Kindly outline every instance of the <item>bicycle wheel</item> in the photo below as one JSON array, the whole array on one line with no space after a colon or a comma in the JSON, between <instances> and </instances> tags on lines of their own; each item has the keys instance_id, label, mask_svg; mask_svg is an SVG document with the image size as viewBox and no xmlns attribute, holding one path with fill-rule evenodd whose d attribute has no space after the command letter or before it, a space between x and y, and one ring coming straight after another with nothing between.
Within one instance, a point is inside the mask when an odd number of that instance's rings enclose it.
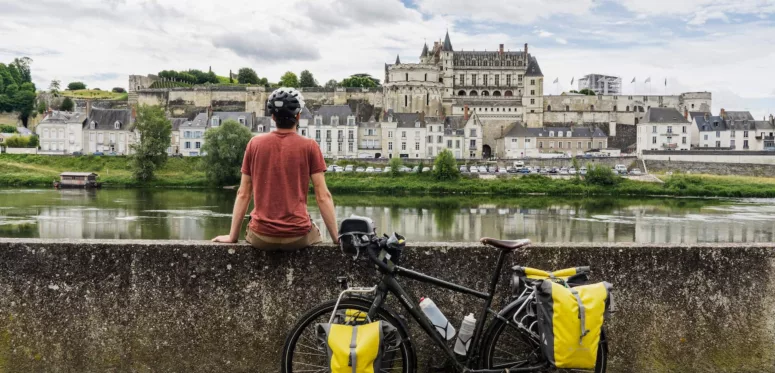
<instances>
[{"instance_id":1,"label":"bicycle wheel","mask_svg":"<svg viewBox=\"0 0 775 373\"><path fill-rule=\"evenodd\" d=\"M315 325L319 323L327 323L333 311L336 301L332 300L319 305L303 315L291 331L286 340L283 350L281 368L281 373L323 373L328 372L327 361L325 346L316 336ZM377 319L388 322L397 328L398 332L394 339L384 341L388 347L383 355L383 366L379 373L415 373L415 352L411 344L408 333L404 326L394 314L383 307L378 310ZM372 301L360 298L348 298L341 301L337 310L337 314L345 315L346 310L357 311L367 313ZM374 320L366 320L349 312L345 317L337 317L334 322L351 325L369 322Z\"/></svg>"},{"instance_id":2,"label":"bicycle wheel","mask_svg":"<svg viewBox=\"0 0 775 373\"><path fill-rule=\"evenodd\" d=\"M538 334L536 319L523 310L516 318L529 330L522 330L513 323L514 315L520 307L515 307L503 317L512 322L508 323L496 317L488 330L482 345L481 362L481 368L490 369L519 368L539 365L547 362L541 352L539 340L536 338ZM594 370L574 370L547 368L542 372L586 372L605 373L608 359L608 352L605 331L603 329L597 355L597 362Z\"/></svg>"}]
</instances>

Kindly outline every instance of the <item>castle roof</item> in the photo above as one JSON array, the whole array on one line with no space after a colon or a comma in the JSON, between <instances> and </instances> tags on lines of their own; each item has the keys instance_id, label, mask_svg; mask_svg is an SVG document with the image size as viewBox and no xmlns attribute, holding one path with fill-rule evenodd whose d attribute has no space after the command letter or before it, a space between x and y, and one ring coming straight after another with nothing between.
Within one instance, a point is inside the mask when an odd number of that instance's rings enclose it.
<instances>
[{"instance_id":1,"label":"castle roof","mask_svg":"<svg viewBox=\"0 0 775 373\"><path fill-rule=\"evenodd\" d=\"M451 52L453 51L453 48L450 39L449 34L447 29L444 42L443 44L442 51L446 51Z\"/></svg>"},{"instance_id":2,"label":"castle roof","mask_svg":"<svg viewBox=\"0 0 775 373\"><path fill-rule=\"evenodd\" d=\"M115 123L119 121L119 130L132 130L131 123L131 111L128 109L95 109L97 108L91 110L89 116L85 119L84 123L87 129L93 121L95 125L95 130L115 130Z\"/></svg>"},{"instance_id":3,"label":"castle roof","mask_svg":"<svg viewBox=\"0 0 775 373\"><path fill-rule=\"evenodd\" d=\"M396 62L395 60L395 65L399 65L401 63L400 60L399 56L397 53Z\"/></svg>"},{"instance_id":4,"label":"castle roof","mask_svg":"<svg viewBox=\"0 0 775 373\"><path fill-rule=\"evenodd\" d=\"M341 124L345 124L347 117L354 115L349 105L322 105L313 115L322 117L322 123L329 126L331 117L336 116L341 119Z\"/></svg>"},{"instance_id":5,"label":"castle roof","mask_svg":"<svg viewBox=\"0 0 775 373\"><path fill-rule=\"evenodd\" d=\"M685 123L689 122L677 110L673 108L652 108L654 107L648 109L645 120L645 122L650 123Z\"/></svg>"},{"instance_id":6,"label":"castle roof","mask_svg":"<svg viewBox=\"0 0 775 373\"><path fill-rule=\"evenodd\" d=\"M248 128L253 128L254 116L252 112L213 112L212 115L214 117L219 117L221 124L227 120L231 120L239 122L239 118L244 118L245 122L245 126Z\"/></svg>"},{"instance_id":7,"label":"castle roof","mask_svg":"<svg viewBox=\"0 0 775 373\"><path fill-rule=\"evenodd\" d=\"M421 58L427 56L429 52L427 43L425 43L422 51L420 56Z\"/></svg>"},{"instance_id":8,"label":"castle roof","mask_svg":"<svg viewBox=\"0 0 775 373\"><path fill-rule=\"evenodd\" d=\"M536 58L528 55L529 59L529 61L527 69L525 76L540 76L540 77L544 76L541 70Z\"/></svg>"}]
</instances>

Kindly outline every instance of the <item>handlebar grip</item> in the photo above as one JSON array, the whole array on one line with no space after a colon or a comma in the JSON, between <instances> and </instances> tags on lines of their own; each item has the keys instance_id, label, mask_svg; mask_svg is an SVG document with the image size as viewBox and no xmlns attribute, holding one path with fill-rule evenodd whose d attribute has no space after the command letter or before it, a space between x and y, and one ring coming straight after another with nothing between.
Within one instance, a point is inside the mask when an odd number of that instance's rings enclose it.
<instances>
[{"instance_id":1,"label":"handlebar grip","mask_svg":"<svg viewBox=\"0 0 775 373\"><path fill-rule=\"evenodd\" d=\"M375 264L383 271L387 273L392 273L395 271L386 264L381 260L380 260L375 252L374 246L376 246L376 249L379 249L382 243L382 240L380 240L380 243L376 245L370 245L367 249L367 253L370 260Z\"/></svg>"}]
</instances>

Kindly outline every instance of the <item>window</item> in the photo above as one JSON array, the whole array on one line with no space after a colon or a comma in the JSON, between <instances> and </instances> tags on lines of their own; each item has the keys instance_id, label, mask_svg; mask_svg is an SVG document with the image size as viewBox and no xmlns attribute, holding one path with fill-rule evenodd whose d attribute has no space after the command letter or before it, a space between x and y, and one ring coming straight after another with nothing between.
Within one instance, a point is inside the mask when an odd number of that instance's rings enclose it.
<instances>
[{"instance_id":1,"label":"window","mask_svg":"<svg viewBox=\"0 0 775 373\"><path fill-rule=\"evenodd\" d=\"M415 138L419 138L420 136L420 131L415 131Z\"/></svg>"},{"instance_id":2,"label":"window","mask_svg":"<svg viewBox=\"0 0 775 373\"><path fill-rule=\"evenodd\" d=\"M426 106L429 106L429 93L426 93Z\"/></svg>"},{"instance_id":3,"label":"window","mask_svg":"<svg viewBox=\"0 0 775 373\"><path fill-rule=\"evenodd\" d=\"M716 131L716 136L717 138L720 137L720 131Z\"/></svg>"},{"instance_id":4,"label":"window","mask_svg":"<svg viewBox=\"0 0 775 373\"><path fill-rule=\"evenodd\" d=\"M667 133L672 133L672 126L667 126Z\"/></svg>"},{"instance_id":5,"label":"window","mask_svg":"<svg viewBox=\"0 0 775 373\"><path fill-rule=\"evenodd\" d=\"M239 117L238 120L241 125L245 125L246 123L246 118L244 117Z\"/></svg>"},{"instance_id":6,"label":"window","mask_svg":"<svg viewBox=\"0 0 775 373\"><path fill-rule=\"evenodd\" d=\"M98 136L98 143L102 144L104 141L104 135L103 133L99 133Z\"/></svg>"},{"instance_id":7,"label":"window","mask_svg":"<svg viewBox=\"0 0 775 373\"><path fill-rule=\"evenodd\" d=\"M307 135L306 130L307 129L303 129L301 130L302 132L302 136L306 136ZM264 127L262 126L260 126L260 131L262 132L264 131Z\"/></svg>"},{"instance_id":8,"label":"window","mask_svg":"<svg viewBox=\"0 0 775 373\"><path fill-rule=\"evenodd\" d=\"M744 138L748 138L748 131L743 131L743 136ZM744 142L747 144L747 140ZM747 147L747 145L745 146Z\"/></svg>"},{"instance_id":9,"label":"window","mask_svg":"<svg viewBox=\"0 0 775 373\"><path fill-rule=\"evenodd\" d=\"M421 143L417 142L415 144L415 150L420 150L420 144Z\"/></svg>"},{"instance_id":10,"label":"window","mask_svg":"<svg viewBox=\"0 0 775 373\"><path fill-rule=\"evenodd\" d=\"M523 77L520 73L520 75L518 75L518 82L522 83L521 82L523 81Z\"/></svg>"},{"instance_id":11,"label":"window","mask_svg":"<svg viewBox=\"0 0 775 373\"><path fill-rule=\"evenodd\" d=\"M348 144L348 150L349 152L353 152L353 148L354 146L352 142Z\"/></svg>"},{"instance_id":12,"label":"window","mask_svg":"<svg viewBox=\"0 0 775 373\"><path fill-rule=\"evenodd\" d=\"M114 124L114 129L119 130L121 126L121 123L119 121L115 121Z\"/></svg>"},{"instance_id":13,"label":"window","mask_svg":"<svg viewBox=\"0 0 775 373\"><path fill-rule=\"evenodd\" d=\"M549 131L549 137L554 137L554 131Z\"/></svg>"},{"instance_id":14,"label":"window","mask_svg":"<svg viewBox=\"0 0 775 373\"><path fill-rule=\"evenodd\" d=\"M736 131L732 130L731 132L730 130L730 137L732 138L736 137L735 136Z\"/></svg>"},{"instance_id":15,"label":"window","mask_svg":"<svg viewBox=\"0 0 775 373\"><path fill-rule=\"evenodd\" d=\"M318 126L322 125L322 117L318 117L320 116L316 117L315 118L315 125L319 125Z\"/></svg>"},{"instance_id":16,"label":"window","mask_svg":"<svg viewBox=\"0 0 775 373\"><path fill-rule=\"evenodd\" d=\"M476 74L471 74L472 78L471 82L473 86L476 86L477 84L477 79Z\"/></svg>"},{"instance_id":17,"label":"window","mask_svg":"<svg viewBox=\"0 0 775 373\"><path fill-rule=\"evenodd\" d=\"M326 139L330 141L331 137L332 137L331 134L331 130L326 130Z\"/></svg>"},{"instance_id":18,"label":"window","mask_svg":"<svg viewBox=\"0 0 775 373\"><path fill-rule=\"evenodd\" d=\"M708 140L708 135L706 134L704 134L704 140Z\"/></svg>"},{"instance_id":19,"label":"window","mask_svg":"<svg viewBox=\"0 0 775 373\"><path fill-rule=\"evenodd\" d=\"M114 133L112 133L109 135L110 141L110 143L115 143L116 138Z\"/></svg>"},{"instance_id":20,"label":"window","mask_svg":"<svg viewBox=\"0 0 775 373\"><path fill-rule=\"evenodd\" d=\"M566 131L566 137L572 137L572 132L570 131Z\"/></svg>"},{"instance_id":21,"label":"window","mask_svg":"<svg viewBox=\"0 0 775 373\"><path fill-rule=\"evenodd\" d=\"M388 138L392 138L393 137L393 133L392 131L388 131Z\"/></svg>"},{"instance_id":22,"label":"window","mask_svg":"<svg viewBox=\"0 0 775 373\"><path fill-rule=\"evenodd\" d=\"M535 94L535 90L531 90L530 93L531 96L534 96Z\"/></svg>"},{"instance_id":23,"label":"window","mask_svg":"<svg viewBox=\"0 0 775 373\"><path fill-rule=\"evenodd\" d=\"M461 85L465 85L465 76L464 74L460 74L459 77L459 84Z\"/></svg>"},{"instance_id":24,"label":"window","mask_svg":"<svg viewBox=\"0 0 775 373\"><path fill-rule=\"evenodd\" d=\"M373 136L374 134L374 129L367 129L367 136Z\"/></svg>"},{"instance_id":25,"label":"window","mask_svg":"<svg viewBox=\"0 0 775 373\"><path fill-rule=\"evenodd\" d=\"M682 138L682 143L685 144L687 143L687 138L685 137Z\"/></svg>"},{"instance_id":26,"label":"window","mask_svg":"<svg viewBox=\"0 0 775 373\"><path fill-rule=\"evenodd\" d=\"M191 149L191 142L187 141L186 143L185 141L185 145L184 148L187 149Z\"/></svg>"},{"instance_id":27,"label":"window","mask_svg":"<svg viewBox=\"0 0 775 373\"><path fill-rule=\"evenodd\" d=\"M211 120L211 125L212 127L216 127L219 126L219 118L217 117L213 117Z\"/></svg>"},{"instance_id":28,"label":"window","mask_svg":"<svg viewBox=\"0 0 775 373\"><path fill-rule=\"evenodd\" d=\"M404 99L405 97L404 107L407 107L408 105L408 97L406 94L405 96Z\"/></svg>"},{"instance_id":29,"label":"window","mask_svg":"<svg viewBox=\"0 0 775 373\"><path fill-rule=\"evenodd\" d=\"M541 141L539 141L539 147L538 145L539 148L543 148L543 142Z\"/></svg>"},{"instance_id":30,"label":"window","mask_svg":"<svg viewBox=\"0 0 775 373\"><path fill-rule=\"evenodd\" d=\"M401 144L401 148L402 152L404 150L406 150L406 144L407 143L403 142Z\"/></svg>"},{"instance_id":31,"label":"window","mask_svg":"<svg viewBox=\"0 0 775 373\"><path fill-rule=\"evenodd\" d=\"M406 131L402 131L401 133L401 137L404 138L406 138Z\"/></svg>"},{"instance_id":32,"label":"window","mask_svg":"<svg viewBox=\"0 0 775 373\"><path fill-rule=\"evenodd\" d=\"M499 75L495 75L494 80L495 78L495 85L498 86L499 86L500 81L500 77Z\"/></svg>"},{"instance_id":33,"label":"window","mask_svg":"<svg viewBox=\"0 0 775 373\"><path fill-rule=\"evenodd\" d=\"M563 148L563 144L562 141L559 141L558 144L558 148L562 149Z\"/></svg>"},{"instance_id":34,"label":"window","mask_svg":"<svg viewBox=\"0 0 775 373\"><path fill-rule=\"evenodd\" d=\"M506 77L506 84L507 86L511 86L511 74L507 74Z\"/></svg>"},{"instance_id":35,"label":"window","mask_svg":"<svg viewBox=\"0 0 775 373\"><path fill-rule=\"evenodd\" d=\"M580 142L577 142L577 149L582 149L582 142L578 141Z\"/></svg>"},{"instance_id":36,"label":"window","mask_svg":"<svg viewBox=\"0 0 775 373\"><path fill-rule=\"evenodd\" d=\"M591 149L592 142L591 141L587 143L587 149Z\"/></svg>"},{"instance_id":37,"label":"window","mask_svg":"<svg viewBox=\"0 0 775 373\"><path fill-rule=\"evenodd\" d=\"M433 136L427 136L427 143L432 143L433 141Z\"/></svg>"},{"instance_id":38,"label":"window","mask_svg":"<svg viewBox=\"0 0 775 373\"><path fill-rule=\"evenodd\" d=\"M530 99L530 103L533 104L535 104L535 99Z\"/></svg>"},{"instance_id":39,"label":"window","mask_svg":"<svg viewBox=\"0 0 775 373\"><path fill-rule=\"evenodd\" d=\"M348 133L348 138L349 140L353 140L354 138L354 132L353 130L349 130Z\"/></svg>"},{"instance_id":40,"label":"window","mask_svg":"<svg viewBox=\"0 0 775 373\"><path fill-rule=\"evenodd\" d=\"M343 132L342 130L338 130L337 133L337 140L341 142L342 140L343 142Z\"/></svg>"},{"instance_id":41,"label":"window","mask_svg":"<svg viewBox=\"0 0 775 373\"><path fill-rule=\"evenodd\" d=\"M350 117L348 118L347 119L347 124L351 126L355 125L355 118L351 117Z\"/></svg>"},{"instance_id":42,"label":"window","mask_svg":"<svg viewBox=\"0 0 775 373\"><path fill-rule=\"evenodd\" d=\"M530 81L530 85L535 85L535 79L531 79Z\"/></svg>"},{"instance_id":43,"label":"window","mask_svg":"<svg viewBox=\"0 0 775 373\"><path fill-rule=\"evenodd\" d=\"M337 126L339 124L339 120L338 116L332 116L330 120L332 126Z\"/></svg>"},{"instance_id":44,"label":"window","mask_svg":"<svg viewBox=\"0 0 775 373\"><path fill-rule=\"evenodd\" d=\"M427 81L427 73L425 73L424 76L424 81Z\"/></svg>"},{"instance_id":45,"label":"window","mask_svg":"<svg viewBox=\"0 0 775 373\"><path fill-rule=\"evenodd\" d=\"M391 150L392 152L393 148L393 144L392 142L388 142L388 150Z\"/></svg>"},{"instance_id":46,"label":"window","mask_svg":"<svg viewBox=\"0 0 775 373\"><path fill-rule=\"evenodd\" d=\"M687 133L687 129L686 126L682 126L682 133Z\"/></svg>"},{"instance_id":47,"label":"window","mask_svg":"<svg viewBox=\"0 0 775 373\"><path fill-rule=\"evenodd\" d=\"M652 126L652 133L657 133L657 126Z\"/></svg>"},{"instance_id":48,"label":"window","mask_svg":"<svg viewBox=\"0 0 775 373\"><path fill-rule=\"evenodd\" d=\"M748 140L744 140L743 148L746 149L750 148L749 147L749 143Z\"/></svg>"},{"instance_id":49,"label":"window","mask_svg":"<svg viewBox=\"0 0 775 373\"><path fill-rule=\"evenodd\" d=\"M476 129L470 129L470 137L477 137L477 133Z\"/></svg>"},{"instance_id":50,"label":"window","mask_svg":"<svg viewBox=\"0 0 775 373\"><path fill-rule=\"evenodd\" d=\"M343 143L339 142L337 144L337 151L340 152L342 151L342 144Z\"/></svg>"},{"instance_id":51,"label":"window","mask_svg":"<svg viewBox=\"0 0 775 373\"><path fill-rule=\"evenodd\" d=\"M447 148L452 148L452 140L447 140Z\"/></svg>"},{"instance_id":52,"label":"window","mask_svg":"<svg viewBox=\"0 0 775 373\"><path fill-rule=\"evenodd\" d=\"M488 79L488 75L487 74L483 74L483 85L487 86L489 83Z\"/></svg>"},{"instance_id":53,"label":"window","mask_svg":"<svg viewBox=\"0 0 775 373\"><path fill-rule=\"evenodd\" d=\"M185 131L184 134L184 138L191 138L191 132L189 131Z\"/></svg>"},{"instance_id":54,"label":"window","mask_svg":"<svg viewBox=\"0 0 775 373\"><path fill-rule=\"evenodd\" d=\"M470 139L470 146L471 150L475 150L476 148L476 140L472 139L471 141Z\"/></svg>"},{"instance_id":55,"label":"window","mask_svg":"<svg viewBox=\"0 0 775 373\"><path fill-rule=\"evenodd\" d=\"M731 140L730 143L730 147L733 149L735 149L735 140ZM686 140L684 137L684 143L686 143L685 140Z\"/></svg>"},{"instance_id":56,"label":"window","mask_svg":"<svg viewBox=\"0 0 775 373\"><path fill-rule=\"evenodd\" d=\"M652 143L655 144L657 143L657 137L653 137L652 139Z\"/></svg>"},{"instance_id":57,"label":"window","mask_svg":"<svg viewBox=\"0 0 775 373\"><path fill-rule=\"evenodd\" d=\"M460 140L456 140L455 143L455 148L458 149L460 148Z\"/></svg>"},{"instance_id":58,"label":"window","mask_svg":"<svg viewBox=\"0 0 775 373\"><path fill-rule=\"evenodd\" d=\"M598 144L598 148L601 149L603 148L603 144L602 141L599 141Z\"/></svg>"},{"instance_id":59,"label":"window","mask_svg":"<svg viewBox=\"0 0 775 373\"><path fill-rule=\"evenodd\" d=\"M405 75L405 80L408 81L409 81L409 77L407 72Z\"/></svg>"},{"instance_id":60,"label":"window","mask_svg":"<svg viewBox=\"0 0 775 373\"><path fill-rule=\"evenodd\" d=\"M316 141L320 142L320 130L315 130L315 137Z\"/></svg>"},{"instance_id":61,"label":"window","mask_svg":"<svg viewBox=\"0 0 775 373\"><path fill-rule=\"evenodd\" d=\"M201 147L201 142L197 141L196 143L195 141L195 147L196 149L200 149Z\"/></svg>"},{"instance_id":62,"label":"window","mask_svg":"<svg viewBox=\"0 0 775 373\"><path fill-rule=\"evenodd\" d=\"M326 151L330 153L331 151L331 144L332 143L328 142L326 144Z\"/></svg>"}]
</instances>

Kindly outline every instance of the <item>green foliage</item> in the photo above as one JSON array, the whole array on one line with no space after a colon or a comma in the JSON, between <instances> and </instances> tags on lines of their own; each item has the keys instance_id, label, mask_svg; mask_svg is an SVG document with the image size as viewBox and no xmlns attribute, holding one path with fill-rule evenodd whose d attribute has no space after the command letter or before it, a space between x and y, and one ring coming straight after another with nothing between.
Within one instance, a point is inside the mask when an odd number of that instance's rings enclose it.
<instances>
[{"instance_id":1,"label":"green foliage","mask_svg":"<svg viewBox=\"0 0 775 373\"><path fill-rule=\"evenodd\" d=\"M622 179L621 177L615 174L612 169L607 166L600 164L588 166L588 168L585 180L587 184L603 186L613 186L618 184Z\"/></svg>"},{"instance_id":2,"label":"green foliage","mask_svg":"<svg viewBox=\"0 0 775 373\"><path fill-rule=\"evenodd\" d=\"M279 83L279 86L284 87L289 87L298 88L299 86L299 81L297 76L295 73L288 71L281 78Z\"/></svg>"},{"instance_id":3,"label":"green foliage","mask_svg":"<svg viewBox=\"0 0 775 373\"><path fill-rule=\"evenodd\" d=\"M39 146L39 137L35 135L32 135L28 137L28 142L27 147L34 148L38 148Z\"/></svg>"},{"instance_id":4,"label":"green foliage","mask_svg":"<svg viewBox=\"0 0 775 373\"><path fill-rule=\"evenodd\" d=\"M38 140L37 136L25 136L15 135L5 139L4 145L10 148L34 148L38 147Z\"/></svg>"},{"instance_id":5,"label":"green foliage","mask_svg":"<svg viewBox=\"0 0 775 373\"><path fill-rule=\"evenodd\" d=\"M168 81L181 82L191 84L219 84L219 80L217 76L214 72L210 71L206 73L200 70L194 69L190 69L186 71L164 70L159 72L158 76Z\"/></svg>"},{"instance_id":6,"label":"green foliage","mask_svg":"<svg viewBox=\"0 0 775 373\"><path fill-rule=\"evenodd\" d=\"M75 90L81 90L86 89L86 84L82 83L84 82L79 82L75 81L77 82L72 82L68 84L67 89L72 91Z\"/></svg>"},{"instance_id":7,"label":"green foliage","mask_svg":"<svg viewBox=\"0 0 775 373\"><path fill-rule=\"evenodd\" d=\"M72 112L74 108L74 104L73 100L69 97L65 97L62 102L60 106L59 110L64 111Z\"/></svg>"},{"instance_id":8,"label":"green foliage","mask_svg":"<svg viewBox=\"0 0 775 373\"><path fill-rule=\"evenodd\" d=\"M57 95L61 89L61 84L60 80L52 80L50 84L49 89L50 93Z\"/></svg>"},{"instance_id":9,"label":"green foliage","mask_svg":"<svg viewBox=\"0 0 775 373\"><path fill-rule=\"evenodd\" d=\"M400 175L400 168L403 167L403 163L401 159L398 157L394 157L396 158L391 158L388 165L392 168L391 169L390 175L394 177Z\"/></svg>"},{"instance_id":10,"label":"green foliage","mask_svg":"<svg viewBox=\"0 0 775 373\"><path fill-rule=\"evenodd\" d=\"M16 126L12 125L4 124L0 124L0 133L16 133L17 131Z\"/></svg>"},{"instance_id":11,"label":"green foliage","mask_svg":"<svg viewBox=\"0 0 775 373\"><path fill-rule=\"evenodd\" d=\"M124 88L120 87L113 87L111 91L115 93L126 93L126 90Z\"/></svg>"},{"instance_id":12,"label":"green foliage","mask_svg":"<svg viewBox=\"0 0 775 373\"><path fill-rule=\"evenodd\" d=\"M134 178L140 182L145 182L153 179L155 170L163 166L168 157L166 150L170 146L171 122L167 119L163 107L142 105L137 110L137 119L135 125L140 140L138 144L131 145L132 150L136 153L131 156L131 165Z\"/></svg>"},{"instance_id":13,"label":"green foliage","mask_svg":"<svg viewBox=\"0 0 775 373\"><path fill-rule=\"evenodd\" d=\"M379 86L379 80L374 78L367 74L355 74L341 81L341 87L362 87L366 88L375 87Z\"/></svg>"},{"instance_id":14,"label":"green foliage","mask_svg":"<svg viewBox=\"0 0 775 373\"><path fill-rule=\"evenodd\" d=\"M437 155L434 162L435 169L433 173L435 180L454 180L458 179L460 175L456 160L453 154L450 150L446 149Z\"/></svg>"},{"instance_id":15,"label":"green foliage","mask_svg":"<svg viewBox=\"0 0 775 373\"><path fill-rule=\"evenodd\" d=\"M47 110L47 106L45 102L41 101L38 103L37 110L38 114L42 114Z\"/></svg>"},{"instance_id":16,"label":"green foliage","mask_svg":"<svg viewBox=\"0 0 775 373\"><path fill-rule=\"evenodd\" d=\"M308 70L303 70L300 74L299 81L300 87L317 87L319 86L312 73Z\"/></svg>"},{"instance_id":17,"label":"green foliage","mask_svg":"<svg viewBox=\"0 0 775 373\"><path fill-rule=\"evenodd\" d=\"M339 85L339 83L334 79L332 79L325 83L324 88L329 89L334 89L338 87Z\"/></svg>"},{"instance_id":18,"label":"green foliage","mask_svg":"<svg viewBox=\"0 0 775 373\"><path fill-rule=\"evenodd\" d=\"M586 88L576 92L581 94L593 96L597 94L592 90L587 88Z\"/></svg>"},{"instance_id":19,"label":"green foliage","mask_svg":"<svg viewBox=\"0 0 775 373\"><path fill-rule=\"evenodd\" d=\"M241 173L241 166L246 148L248 143L252 137L250 130L236 121L232 120L226 120L219 127L213 128L206 131L204 144L202 150L206 154L203 158L203 164L206 176L209 182L216 185L230 185L240 183Z\"/></svg>"},{"instance_id":20,"label":"green foliage","mask_svg":"<svg viewBox=\"0 0 775 373\"><path fill-rule=\"evenodd\" d=\"M238 84L260 84L260 80L257 74L252 68L245 67L238 70L237 78Z\"/></svg>"},{"instance_id":21,"label":"green foliage","mask_svg":"<svg viewBox=\"0 0 775 373\"><path fill-rule=\"evenodd\" d=\"M36 114L36 90L35 86L31 81L30 64L32 60L26 57L13 59L15 60L7 65L0 63L0 111L11 112L18 111L20 119L26 124L27 118Z\"/></svg>"}]
</instances>

